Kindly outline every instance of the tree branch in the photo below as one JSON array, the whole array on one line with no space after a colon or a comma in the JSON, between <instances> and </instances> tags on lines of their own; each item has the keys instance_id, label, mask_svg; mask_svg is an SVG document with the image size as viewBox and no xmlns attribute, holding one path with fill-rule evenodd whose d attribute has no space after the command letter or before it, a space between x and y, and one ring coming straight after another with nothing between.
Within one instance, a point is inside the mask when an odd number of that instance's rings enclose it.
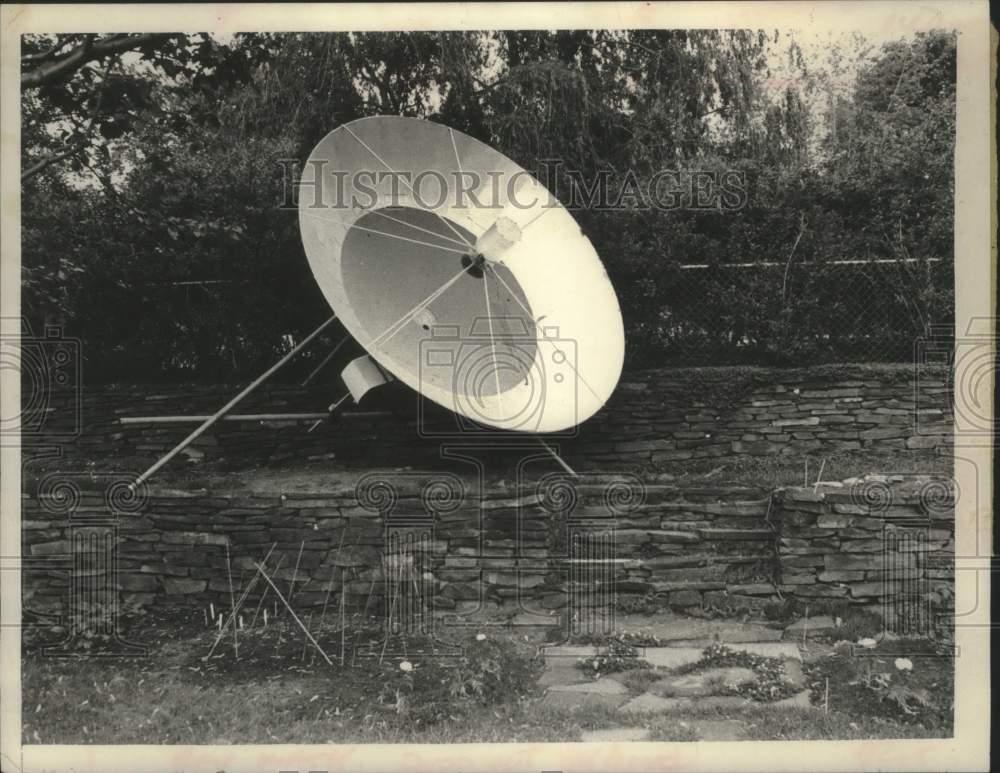
<instances>
[{"instance_id":1,"label":"tree branch","mask_svg":"<svg viewBox=\"0 0 1000 773\"><path fill-rule=\"evenodd\" d=\"M34 164L22 171L20 178L21 183L42 171L49 166L81 150L83 146L76 146L58 153L47 155Z\"/></svg>"},{"instance_id":2,"label":"tree branch","mask_svg":"<svg viewBox=\"0 0 1000 773\"><path fill-rule=\"evenodd\" d=\"M57 53L66 46L68 41L64 39L59 41L57 38L57 42L50 48L44 51L32 54L25 54L21 56L21 60L22 64L28 64L45 61L54 58Z\"/></svg>"},{"instance_id":3,"label":"tree branch","mask_svg":"<svg viewBox=\"0 0 1000 773\"><path fill-rule=\"evenodd\" d=\"M112 55L135 49L151 42L158 42L174 36L170 34L153 33L120 36L116 36L95 42L92 35L88 35L85 41L58 60L40 66L21 75L21 89L35 88L64 79L81 68L86 63Z\"/></svg>"},{"instance_id":4,"label":"tree branch","mask_svg":"<svg viewBox=\"0 0 1000 773\"><path fill-rule=\"evenodd\" d=\"M101 87L97 103L92 112L85 127L72 115L68 116L69 120L76 126L78 134L72 141L72 145L63 151L45 156L33 165L22 171L21 178L21 183L53 164L86 149L86 136L91 130L103 104L109 66L105 65L101 82ZM107 190L109 184L94 171ZM112 185L111 192L115 193ZM93 170L88 163L88 167Z\"/></svg>"}]
</instances>

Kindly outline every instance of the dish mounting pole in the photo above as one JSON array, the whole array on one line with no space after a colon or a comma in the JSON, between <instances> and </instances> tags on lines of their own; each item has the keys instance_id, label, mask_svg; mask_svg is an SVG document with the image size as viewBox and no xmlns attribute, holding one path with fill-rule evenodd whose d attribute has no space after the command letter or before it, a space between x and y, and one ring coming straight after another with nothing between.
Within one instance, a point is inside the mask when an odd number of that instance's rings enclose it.
<instances>
[{"instance_id":1,"label":"dish mounting pole","mask_svg":"<svg viewBox=\"0 0 1000 773\"><path fill-rule=\"evenodd\" d=\"M133 490L148 479L214 424L221 419L240 402L282 367L332 323L336 320L337 316L333 315L297 345L270 368L240 392L214 414L208 418L175 447L139 476L130 486Z\"/></svg>"}]
</instances>

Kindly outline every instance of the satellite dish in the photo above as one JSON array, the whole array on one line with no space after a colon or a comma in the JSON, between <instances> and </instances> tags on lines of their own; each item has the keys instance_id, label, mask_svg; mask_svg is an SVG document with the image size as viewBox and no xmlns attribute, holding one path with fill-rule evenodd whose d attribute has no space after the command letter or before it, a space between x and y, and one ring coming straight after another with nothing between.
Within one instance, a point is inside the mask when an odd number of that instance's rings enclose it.
<instances>
[{"instance_id":1,"label":"satellite dish","mask_svg":"<svg viewBox=\"0 0 1000 773\"><path fill-rule=\"evenodd\" d=\"M384 116L355 120L332 131L314 148L300 183L299 223L306 254L319 287L342 322L380 367L431 400L478 423L495 428L543 433L562 431L586 420L602 407L618 383L624 358L624 327L615 292L594 249L572 217L533 176L496 150L449 127L418 119Z\"/></svg>"}]
</instances>

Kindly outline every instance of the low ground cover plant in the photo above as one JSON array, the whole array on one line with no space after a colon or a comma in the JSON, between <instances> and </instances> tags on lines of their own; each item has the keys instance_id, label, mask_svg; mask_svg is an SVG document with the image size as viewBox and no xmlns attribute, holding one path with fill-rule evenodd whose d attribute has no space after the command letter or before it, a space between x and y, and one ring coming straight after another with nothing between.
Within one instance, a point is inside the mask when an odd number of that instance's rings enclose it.
<instances>
[{"instance_id":1,"label":"low ground cover plant","mask_svg":"<svg viewBox=\"0 0 1000 773\"><path fill-rule=\"evenodd\" d=\"M378 676L382 685L377 698L380 707L418 723L435 723L447 718L456 719L463 713L467 704L486 706L518 702L535 692L535 683L543 668L543 662L534 649L520 646L509 640L502 640L479 634L464 646L460 654L426 658L405 658L391 663L385 662L380 666Z\"/></svg>"},{"instance_id":2,"label":"low ground cover plant","mask_svg":"<svg viewBox=\"0 0 1000 773\"><path fill-rule=\"evenodd\" d=\"M779 658L766 657L743 651L735 651L721 643L714 643L705 648L700 660L686 666L681 666L673 671L678 674L695 673L712 668L733 667L743 667L751 669L754 673L754 679L737 685L721 685L720 690L724 693L739 695L758 702L772 702L792 695L798 690L788 679L783 661Z\"/></svg>"}]
</instances>

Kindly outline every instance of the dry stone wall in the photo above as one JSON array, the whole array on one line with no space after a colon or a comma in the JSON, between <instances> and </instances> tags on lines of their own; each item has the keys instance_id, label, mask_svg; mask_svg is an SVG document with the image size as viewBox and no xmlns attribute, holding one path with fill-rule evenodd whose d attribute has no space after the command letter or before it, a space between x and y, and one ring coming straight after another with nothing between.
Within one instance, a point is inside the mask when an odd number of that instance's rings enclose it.
<instances>
[{"instance_id":1,"label":"dry stone wall","mask_svg":"<svg viewBox=\"0 0 1000 773\"><path fill-rule=\"evenodd\" d=\"M380 473L363 476L355 486L320 493L228 494L155 488L133 495L120 479L46 477L22 496L24 609L27 616L66 615L82 592L104 582L122 609L177 604L196 610L209 604L227 607L231 585L243 588L261 561L299 609L320 609L342 596L347 607L377 610L386 599L401 593L425 613L466 616L490 613L524 624L552 622L572 609L648 599L669 607L757 608L789 596L884 605L899 591L919 590L946 598L953 583L953 500L946 480L866 478L841 484L771 492L749 488L676 487L653 476L585 476L580 482L553 475L520 486L482 491L452 474ZM899 543L898 531L912 535Z\"/></svg>"},{"instance_id":2,"label":"dry stone wall","mask_svg":"<svg viewBox=\"0 0 1000 773\"><path fill-rule=\"evenodd\" d=\"M805 598L841 599L855 603L885 605L905 591L909 595L947 607L952 599L954 576L955 501L953 484L948 479L925 476L893 476L871 475L842 483L781 490L775 496L775 522L780 532L777 549L781 591Z\"/></svg>"},{"instance_id":3,"label":"dry stone wall","mask_svg":"<svg viewBox=\"0 0 1000 773\"><path fill-rule=\"evenodd\" d=\"M561 452L575 467L610 471L669 467L674 462L732 456L817 455L849 451L950 454L952 429L947 372L942 368L893 365L848 365L798 369L734 368L663 369L626 373L608 404L570 436L557 439ZM223 459L232 464L323 459L349 467L394 466L441 468L440 444L468 438L467 427L460 426L449 413L430 404L417 408L414 394L402 392L392 410L354 410L331 418L307 433L313 421L222 421L204 435L179 460ZM237 391L238 386L195 387L134 385L53 392L32 403L26 445L60 444L67 456L156 459L191 431L193 424L118 424L119 417L211 414ZM239 413L322 412L331 400L331 389L269 386L239 405Z\"/></svg>"}]
</instances>

